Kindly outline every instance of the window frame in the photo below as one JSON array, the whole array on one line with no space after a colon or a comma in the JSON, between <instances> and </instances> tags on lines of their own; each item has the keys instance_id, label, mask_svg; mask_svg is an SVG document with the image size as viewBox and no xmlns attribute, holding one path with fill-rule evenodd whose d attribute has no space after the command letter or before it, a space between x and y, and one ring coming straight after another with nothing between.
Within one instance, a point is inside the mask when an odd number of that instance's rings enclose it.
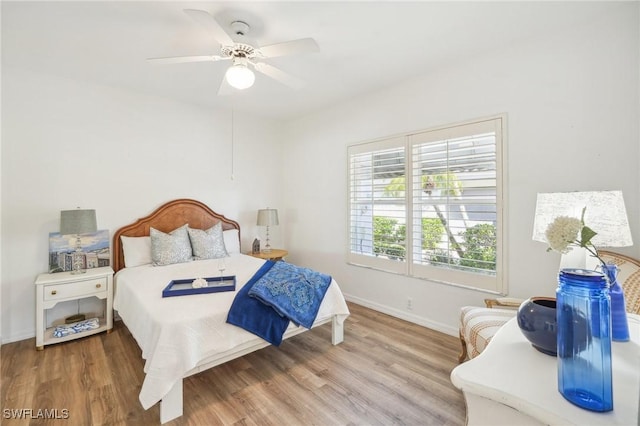
<instances>
[{"instance_id":1,"label":"window frame","mask_svg":"<svg viewBox=\"0 0 640 426\"><path fill-rule=\"evenodd\" d=\"M465 121L369 141L347 145L347 239L346 260L348 264L394 273L420 279L497 294L506 294L508 290L506 281L507 252L506 248L507 236L507 211L505 199L507 188L506 174L507 170L506 158L507 137L506 132L507 118L505 113L492 116ZM464 135L468 129L489 129L495 132L495 157L496 171L495 175L496 253L496 266L494 275L424 264L414 263L414 250L413 223L415 219L413 189L413 147L427 140L441 140L453 135ZM406 232L406 256L404 261L391 260L386 258L352 252L352 184L352 156L380 151L387 148L404 146L404 171L405 181L404 208Z\"/></svg>"}]
</instances>

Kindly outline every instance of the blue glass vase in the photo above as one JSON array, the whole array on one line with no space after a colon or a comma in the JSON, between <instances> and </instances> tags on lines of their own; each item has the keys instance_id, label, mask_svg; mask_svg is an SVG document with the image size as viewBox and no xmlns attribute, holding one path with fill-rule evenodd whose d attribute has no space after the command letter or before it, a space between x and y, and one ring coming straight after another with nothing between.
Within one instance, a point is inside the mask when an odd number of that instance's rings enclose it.
<instances>
[{"instance_id":1,"label":"blue glass vase","mask_svg":"<svg viewBox=\"0 0 640 426\"><path fill-rule=\"evenodd\" d=\"M610 299L608 287L604 274L595 271L580 269L562 269L559 275L559 285L556 293L557 299L557 323L558 339L557 343L558 371L558 389L565 399L578 406L593 411L604 412L613 410L611 347L611 330Z\"/></svg>"},{"instance_id":2,"label":"blue glass vase","mask_svg":"<svg viewBox=\"0 0 640 426\"><path fill-rule=\"evenodd\" d=\"M609 281L609 290L611 302L612 340L624 342L629 341L630 337L623 290L617 281L618 267L614 264L603 264L602 268Z\"/></svg>"}]
</instances>

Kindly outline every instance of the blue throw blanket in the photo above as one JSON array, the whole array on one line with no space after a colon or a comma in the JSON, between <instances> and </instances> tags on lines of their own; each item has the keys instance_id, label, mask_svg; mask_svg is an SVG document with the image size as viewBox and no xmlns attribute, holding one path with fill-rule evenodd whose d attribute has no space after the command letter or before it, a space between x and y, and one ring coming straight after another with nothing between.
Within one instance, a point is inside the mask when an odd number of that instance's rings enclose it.
<instances>
[{"instance_id":1,"label":"blue throw blanket","mask_svg":"<svg viewBox=\"0 0 640 426\"><path fill-rule=\"evenodd\" d=\"M305 268L301 268L282 261L278 262L267 261L238 293L233 302L227 319L228 323L241 327L277 346L281 344L283 335L290 320L296 324L311 328L325 294L331 282L331 277Z\"/></svg>"},{"instance_id":2,"label":"blue throw blanket","mask_svg":"<svg viewBox=\"0 0 640 426\"><path fill-rule=\"evenodd\" d=\"M260 337L274 345L279 346L282 341L282 337L288 326L289 320L281 316L270 307L264 304L257 299L248 296L248 294L255 282L271 269L275 262L267 261L254 275L238 292L235 297L228 315L227 322L240 327Z\"/></svg>"},{"instance_id":3,"label":"blue throw blanket","mask_svg":"<svg viewBox=\"0 0 640 426\"><path fill-rule=\"evenodd\" d=\"M315 320L321 303L331 282L331 277L307 268L299 267L282 261L276 263L267 273L254 284L249 292L249 296L253 297L270 306L282 316L288 318L297 325L301 325L309 329Z\"/></svg>"}]
</instances>

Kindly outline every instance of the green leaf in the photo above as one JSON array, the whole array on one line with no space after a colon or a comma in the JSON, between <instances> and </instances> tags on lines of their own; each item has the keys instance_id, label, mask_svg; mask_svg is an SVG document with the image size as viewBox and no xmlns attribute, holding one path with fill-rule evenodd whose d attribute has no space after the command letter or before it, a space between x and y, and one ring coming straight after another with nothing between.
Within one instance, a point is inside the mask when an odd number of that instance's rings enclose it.
<instances>
[{"instance_id":1,"label":"green leaf","mask_svg":"<svg viewBox=\"0 0 640 426\"><path fill-rule=\"evenodd\" d=\"M597 233L587 226L584 226L581 231L581 238L580 245L581 247L585 247L589 244L591 240Z\"/></svg>"}]
</instances>

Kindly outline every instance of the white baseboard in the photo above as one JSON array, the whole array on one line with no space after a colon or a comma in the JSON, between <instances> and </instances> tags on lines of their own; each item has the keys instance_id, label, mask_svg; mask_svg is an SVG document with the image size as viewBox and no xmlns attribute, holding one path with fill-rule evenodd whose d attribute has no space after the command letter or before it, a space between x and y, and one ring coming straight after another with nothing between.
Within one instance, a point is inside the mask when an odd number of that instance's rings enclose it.
<instances>
[{"instance_id":1,"label":"white baseboard","mask_svg":"<svg viewBox=\"0 0 640 426\"><path fill-rule=\"evenodd\" d=\"M28 339L35 338L35 330L30 332L27 331L20 333L12 335L5 339L3 335L1 342L2 344L6 344L15 342ZM34 343L34 349L35 347L35 341Z\"/></svg>"},{"instance_id":2,"label":"white baseboard","mask_svg":"<svg viewBox=\"0 0 640 426\"><path fill-rule=\"evenodd\" d=\"M346 300L366 307L382 313L414 323L455 337L459 337L459 331L457 327L452 327L449 325L430 320L424 317L413 314L374 302L354 296L346 294L344 294Z\"/></svg>"}]
</instances>

